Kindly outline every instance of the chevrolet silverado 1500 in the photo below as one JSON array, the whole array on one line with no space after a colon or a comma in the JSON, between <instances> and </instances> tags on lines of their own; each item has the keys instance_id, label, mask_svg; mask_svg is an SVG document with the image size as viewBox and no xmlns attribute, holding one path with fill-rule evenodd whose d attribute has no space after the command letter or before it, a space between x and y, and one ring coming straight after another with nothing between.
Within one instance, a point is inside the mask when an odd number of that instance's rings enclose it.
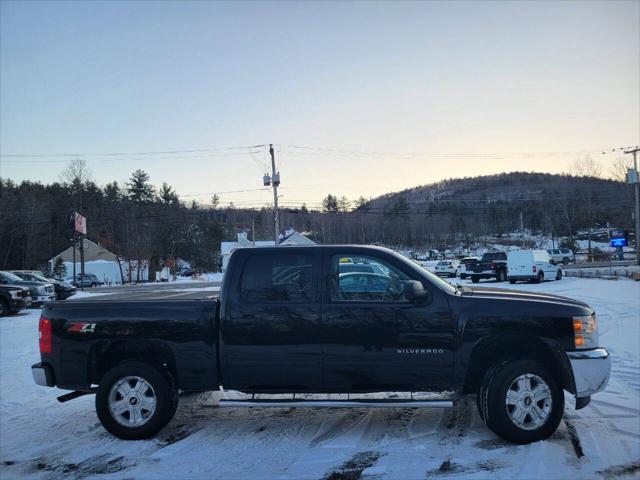
<instances>
[{"instance_id":1,"label":"chevrolet silverado 1500","mask_svg":"<svg viewBox=\"0 0 640 480\"><path fill-rule=\"evenodd\" d=\"M493 433L519 444L545 439L555 431L563 415L565 390L576 397L576 409L588 405L591 395L603 389L609 379L610 355L599 343L595 312L585 303L557 296L489 288L454 287L401 255L379 247L347 246L308 246L240 249L232 254L222 285L220 299L145 301L96 301L50 302L45 305L39 325L41 362L31 368L37 384L73 390L60 400L94 392L97 415L105 428L120 438L135 439L153 436L171 420L178 405L178 392L228 389L260 394L402 392L475 392L479 414ZM314 401L287 399L232 401L231 406L270 406L417 407L429 406L430 400ZM345 271L340 265L371 265L370 269ZM449 406L451 402L434 400L431 406Z\"/></svg>"}]
</instances>

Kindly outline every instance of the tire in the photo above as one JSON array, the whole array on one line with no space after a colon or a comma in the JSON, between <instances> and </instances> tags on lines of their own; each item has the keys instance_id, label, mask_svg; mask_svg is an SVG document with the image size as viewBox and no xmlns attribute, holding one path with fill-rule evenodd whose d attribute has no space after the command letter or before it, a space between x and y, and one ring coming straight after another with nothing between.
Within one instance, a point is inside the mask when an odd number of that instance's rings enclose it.
<instances>
[{"instance_id":1,"label":"tire","mask_svg":"<svg viewBox=\"0 0 640 480\"><path fill-rule=\"evenodd\" d=\"M94 282L92 283L91 283L90 287L94 288L98 285Z\"/></svg>"},{"instance_id":2,"label":"tire","mask_svg":"<svg viewBox=\"0 0 640 480\"><path fill-rule=\"evenodd\" d=\"M479 277L475 276L472 275L471 278L472 282L475 283L479 283Z\"/></svg>"},{"instance_id":3,"label":"tire","mask_svg":"<svg viewBox=\"0 0 640 480\"><path fill-rule=\"evenodd\" d=\"M145 363L134 361L127 361L117 365L107 372L102 379L98 388L95 399L95 407L99 420L107 431L118 438L129 440L143 439L152 437L168 424L173 417L177 408L178 400L177 390L169 375ZM122 412L117 415L112 414L110 407L123 406ZM138 424L131 426L127 425L133 415L138 417ZM139 387L145 390L140 392L134 390Z\"/></svg>"},{"instance_id":4,"label":"tire","mask_svg":"<svg viewBox=\"0 0 640 480\"><path fill-rule=\"evenodd\" d=\"M530 359L522 359L504 362L488 372L480 391L480 410L487 427L503 439L518 444L526 444L546 439L556 431L564 412L564 392L554 377L535 361ZM536 395L540 396L539 401L534 400ZM520 388L524 389L519 393Z\"/></svg>"},{"instance_id":5,"label":"tire","mask_svg":"<svg viewBox=\"0 0 640 480\"><path fill-rule=\"evenodd\" d=\"M9 306L6 300L0 298L0 317L4 316L9 315L10 311Z\"/></svg>"},{"instance_id":6,"label":"tire","mask_svg":"<svg viewBox=\"0 0 640 480\"><path fill-rule=\"evenodd\" d=\"M506 272L503 270L499 270L496 274L496 281L498 282L502 282L506 281Z\"/></svg>"},{"instance_id":7,"label":"tire","mask_svg":"<svg viewBox=\"0 0 640 480\"><path fill-rule=\"evenodd\" d=\"M509 283L513 285L514 284L516 283L516 280L514 279L509 279Z\"/></svg>"},{"instance_id":8,"label":"tire","mask_svg":"<svg viewBox=\"0 0 640 480\"><path fill-rule=\"evenodd\" d=\"M543 272L539 272L536 278L535 282L538 283L543 283L544 281L544 274Z\"/></svg>"},{"instance_id":9,"label":"tire","mask_svg":"<svg viewBox=\"0 0 640 480\"><path fill-rule=\"evenodd\" d=\"M557 280L561 280L563 277L563 273L561 269L558 269L555 279Z\"/></svg>"},{"instance_id":10,"label":"tire","mask_svg":"<svg viewBox=\"0 0 640 480\"><path fill-rule=\"evenodd\" d=\"M565 265L567 265L570 261L571 260L567 257L565 257L562 259L562 263Z\"/></svg>"}]
</instances>

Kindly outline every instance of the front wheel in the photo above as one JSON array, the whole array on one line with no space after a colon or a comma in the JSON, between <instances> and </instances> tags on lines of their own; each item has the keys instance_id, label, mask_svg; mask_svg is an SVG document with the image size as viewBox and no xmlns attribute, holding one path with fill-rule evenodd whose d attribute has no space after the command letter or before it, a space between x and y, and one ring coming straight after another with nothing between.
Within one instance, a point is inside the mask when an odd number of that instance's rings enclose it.
<instances>
[{"instance_id":1,"label":"front wheel","mask_svg":"<svg viewBox=\"0 0 640 480\"><path fill-rule=\"evenodd\" d=\"M514 284L516 283L516 280L514 279L509 279L509 283L513 285Z\"/></svg>"},{"instance_id":2,"label":"front wheel","mask_svg":"<svg viewBox=\"0 0 640 480\"><path fill-rule=\"evenodd\" d=\"M564 410L564 392L553 376L534 360L524 359L503 362L491 369L486 376L480 389L479 411L488 428L504 439L519 444L526 444L545 439L554 433L562 418Z\"/></svg>"},{"instance_id":3,"label":"front wheel","mask_svg":"<svg viewBox=\"0 0 640 480\"><path fill-rule=\"evenodd\" d=\"M152 437L168 424L176 410L178 401L177 390L169 377L150 365L135 361L127 361L117 365L107 372L101 381L96 394L95 403L97 415L104 428L118 438L132 440Z\"/></svg>"},{"instance_id":4,"label":"front wheel","mask_svg":"<svg viewBox=\"0 0 640 480\"><path fill-rule=\"evenodd\" d=\"M556 276L556 280L561 280L563 276L562 270L558 269Z\"/></svg>"},{"instance_id":5,"label":"front wheel","mask_svg":"<svg viewBox=\"0 0 640 480\"><path fill-rule=\"evenodd\" d=\"M471 276L472 283L478 283L479 281L479 277L475 276Z\"/></svg>"}]
</instances>

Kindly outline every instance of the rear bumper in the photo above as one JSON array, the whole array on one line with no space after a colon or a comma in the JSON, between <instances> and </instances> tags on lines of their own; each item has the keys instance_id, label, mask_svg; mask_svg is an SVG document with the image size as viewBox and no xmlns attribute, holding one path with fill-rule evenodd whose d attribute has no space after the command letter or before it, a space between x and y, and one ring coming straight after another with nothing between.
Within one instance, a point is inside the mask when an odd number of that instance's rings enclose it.
<instances>
[{"instance_id":1,"label":"rear bumper","mask_svg":"<svg viewBox=\"0 0 640 480\"><path fill-rule=\"evenodd\" d=\"M481 272L467 272L467 276L469 276L481 278L491 278L496 276L496 275L495 271L483 271Z\"/></svg>"},{"instance_id":2,"label":"rear bumper","mask_svg":"<svg viewBox=\"0 0 640 480\"><path fill-rule=\"evenodd\" d=\"M572 368L576 390L576 397L587 397L604 389L608 383L611 367L611 361L610 356L606 349L602 348L597 349L566 352Z\"/></svg>"},{"instance_id":3,"label":"rear bumper","mask_svg":"<svg viewBox=\"0 0 640 480\"><path fill-rule=\"evenodd\" d=\"M51 387L55 386L55 381L52 368L48 365L43 363L39 363L32 365L32 375L36 384L38 385Z\"/></svg>"},{"instance_id":4,"label":"rear bumper","mask_svg":"<svg viewBox=\"0 0 640 480\"><path fill-rule=\"evenodd\" d=\"M510 280L522 281L529 280L536 280L538 277L535 275L519 276L515 276L509 275L508 278Z\"/></svg>"}]
</instances>

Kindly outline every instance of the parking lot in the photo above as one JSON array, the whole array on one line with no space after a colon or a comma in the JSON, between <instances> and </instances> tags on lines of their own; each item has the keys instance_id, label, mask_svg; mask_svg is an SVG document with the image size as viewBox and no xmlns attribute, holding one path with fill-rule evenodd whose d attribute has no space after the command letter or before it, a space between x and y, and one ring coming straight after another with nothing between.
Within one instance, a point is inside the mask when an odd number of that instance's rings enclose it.
<instances>
[{"instance_id":1,"label":"parking lot","mask_svg":"<svg viewBox=\"0 0 640 480\"><path fill-rule=\"evenodd\" d=\"M589 302L597 311L601 329L601 340L613 354L613 369L610 384L587 408L575 412L572 399L567 398L565 418L557 432L548 440L525 446L511 445L491 434L477 414L474 396L459 397L453 409L399 409L379 410L357 409L218 409L217 400L231 391L182 396L176 417L154 440L124 442L111 436L102 428L94 412L92 395L60 405L55 397L65 392L34 385L29 366L39 360L37 334L38 309L0 319L0 477L7 478L152 478L179 478L392 479L457 478L620 478L639 475L640 458L640 283L627 280L612 281L592 279L566 278L560 281L540 284L518 284L509 288L555 293ZM219 285L193 283L95 289L79 302L104 299L163 298L196 295L215 295Z\"/></svg>"}]
</instances>

